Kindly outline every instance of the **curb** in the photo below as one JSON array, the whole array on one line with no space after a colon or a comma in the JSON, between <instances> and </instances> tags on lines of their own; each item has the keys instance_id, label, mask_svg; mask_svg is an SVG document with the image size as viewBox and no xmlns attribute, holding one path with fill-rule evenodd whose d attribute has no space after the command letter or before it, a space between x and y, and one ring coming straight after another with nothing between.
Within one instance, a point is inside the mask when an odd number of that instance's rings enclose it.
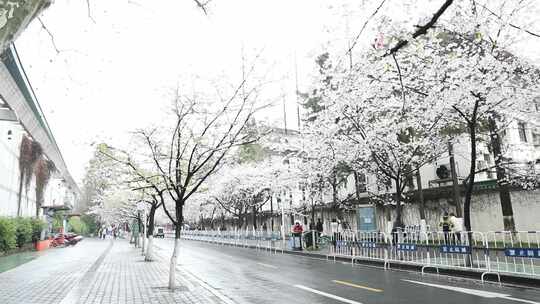
<instances>
[{"instance_id":1,"label":"curb","mask_svg":"<svg viewBox=\"0 0 540 304\"><path fill-rule=\"evenodd\" d=\"M254 249L273 252L281 252L285 254L310 257L331 261L335 259L334 261L349 262L352 266L351 257L335 256L328 256L324 254L308 252L276 249L269 250L267 247L258 247L254 245L223 244L208 241L184 239L185 240L225 246ZM540 288L540 278L535 278L523 276L510 275L503 273L499 273L501 281L499 282L509 285L516 285L526 287L531 287ZM438 274L471 279L480 280L482 272L463 270L451 269L440 267L438 269ZM423 266L394 262L389 263L389 270L395 270L412 271L421 273L422 267ZM363 265L367 265L384 267L384 261L368 259L357 258L356 257L354 264ZM485 281L491 283L498 283L496 274L488 274ZM433 271L423 271L427 274L437 274L434 268L427 268Z\"/></svg>"}]
</instances>

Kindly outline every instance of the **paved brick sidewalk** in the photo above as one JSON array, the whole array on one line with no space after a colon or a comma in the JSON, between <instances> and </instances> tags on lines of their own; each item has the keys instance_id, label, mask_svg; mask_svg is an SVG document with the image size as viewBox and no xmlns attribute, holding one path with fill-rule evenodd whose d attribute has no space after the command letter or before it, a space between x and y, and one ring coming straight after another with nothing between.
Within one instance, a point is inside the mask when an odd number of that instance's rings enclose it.
<instances>
[{"instance_id":1,"label":"paved brick sidewalk","mask_svg":"<svg viewBox=\"0 0 540 304\"><path fill-rule=\"evenodd\" d=\"M59 303L70 289L74 287L77 282L93 264L98 257L107 247L108 243L88 240L85 240L75 247L49 249L40 257L27 263L0 274L0 303L5 304L24 304L41 303L39 304Z\"/></svg>"},{"instance_id":2,"label":"paved brick sidewalk","mask_svg":"<svg viewBox=\"0 0 540 304\"><path fill-rule=\"evenodd\" d=\"M102 304L117 303L149 303L153 304L174 303L223 303L206 289L196 282L186 279L178 270L177 279L182 288L171 293L166 287L168 280L168 264L164 259L159 259L154 262L144 262L139 249L135 249L122 239L114 242L95 240L86 240L72 248L51 249L47 254L35 260L6 272L0 274L0 304L31 304L35 303L52 304L98 303Z\"/></svg>"},{"instance_id":3,"label":"paved brick sidewalk","mask_svg":"<svg viewBox=\"0 0 540 304\"><path fill-rule=\"evenodd\" d=\"M160 303L199 303L204 304L221 303L218 299L201 286L182 277L181 272L176 273L178 282L182 287L175 292L171 292L166 288L168 280L168 263L160 258L150 263L144 262L139 249L135 249L125 241L117 241L95 274L89 273L81 282L83 291L78 298L78 302L68 302L72 303Z\"/></svg>"}]
</instances>

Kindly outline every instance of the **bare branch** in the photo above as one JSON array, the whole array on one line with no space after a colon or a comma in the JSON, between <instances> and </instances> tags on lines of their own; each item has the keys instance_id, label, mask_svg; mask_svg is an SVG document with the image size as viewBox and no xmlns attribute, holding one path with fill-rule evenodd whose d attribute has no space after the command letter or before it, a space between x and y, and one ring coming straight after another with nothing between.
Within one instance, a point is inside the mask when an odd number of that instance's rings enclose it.
<instances>
[{"instance_id":1,"label":"bare branch","mask_svg":"<svg viewBox=\"0 0 540 304\"><path fill-rule=\"evenodd\" d=\"M414 39L422 35L426 34L429 29L435 26L435 25L438 20L444 13L452 4L454 0L446 0L443 4L428 22L422 26L418 26L418 29L412 34L412 38ZM400 40L397 44L388 51L384 56L392 55L408 44L410 40Z\"/></svg>"},{"instance_id":2,"label":"bare branch","mask_svg":"<svg viewBox=\"0 0 540 304\"><path fill-rule=\"evenodd\" d=\"M46 31L50 38L51 42L51 43L57 54L61 53L56 44L55 39L52 33L51 32L40 17L37 17L37 18L41 25L44 30Z\"/></svg>"}]
</instances>

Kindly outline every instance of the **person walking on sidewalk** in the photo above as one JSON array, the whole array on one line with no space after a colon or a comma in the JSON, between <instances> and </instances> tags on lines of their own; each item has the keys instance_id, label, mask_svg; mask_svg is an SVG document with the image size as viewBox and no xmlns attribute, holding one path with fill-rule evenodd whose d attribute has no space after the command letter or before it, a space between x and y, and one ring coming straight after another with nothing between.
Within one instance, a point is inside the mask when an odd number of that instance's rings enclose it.
<instances>
[{"instance_id":1,"label":"person walking on sidewalk","mask_svg":"<svg viewBox=\"0 0 540 304\"><path fill-rule=\"evenodd\" d=\"M461 244L461 235L463 228L462 222L461 219L456 217L454 213L450 213L449 221L451 225L452 229L452 239L455 244Z\"/></svg>"},{"instance_id":2,"label":"person walking on sidewalk","mask_svg":"<svg viewBox=\"0 0 540 304\"><path fill-rule=\"evenodd\" d=\"M131 231L134 239L134 243L136 248L140 247L139 246L139 231L140 231L139 227L139 223L138 219L134 219L132 223Z\"/></svg>"}]
</instances>

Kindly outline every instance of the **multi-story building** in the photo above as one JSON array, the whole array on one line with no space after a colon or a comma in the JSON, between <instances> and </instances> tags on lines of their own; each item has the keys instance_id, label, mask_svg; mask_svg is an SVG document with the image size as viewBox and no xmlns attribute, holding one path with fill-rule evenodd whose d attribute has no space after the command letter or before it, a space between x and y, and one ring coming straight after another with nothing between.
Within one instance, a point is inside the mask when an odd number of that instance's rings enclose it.
<instances>
[{"instance_id":1,"label":"multi-story building","mask_svg":"<svg viewBox=\"0 0 540 304\"><path fill-rule=\"evenodd\" d=\"M72 209L80 195L79 188L71 176L41 109L28 79L20 62L15 48L12 46L1 55L0 70L0 191L0 216L35 216L36 212L43 217L43 208L52 211L60 209ZM32 170L28 188L23 181L21 189L20 148L23 137L27 138L32 142L38 143L42 151L43 159L54 164L55 170L49 180L43 196L42 208L36 208L36 183L35 174Z\"/></svg>"}]
</instances>

